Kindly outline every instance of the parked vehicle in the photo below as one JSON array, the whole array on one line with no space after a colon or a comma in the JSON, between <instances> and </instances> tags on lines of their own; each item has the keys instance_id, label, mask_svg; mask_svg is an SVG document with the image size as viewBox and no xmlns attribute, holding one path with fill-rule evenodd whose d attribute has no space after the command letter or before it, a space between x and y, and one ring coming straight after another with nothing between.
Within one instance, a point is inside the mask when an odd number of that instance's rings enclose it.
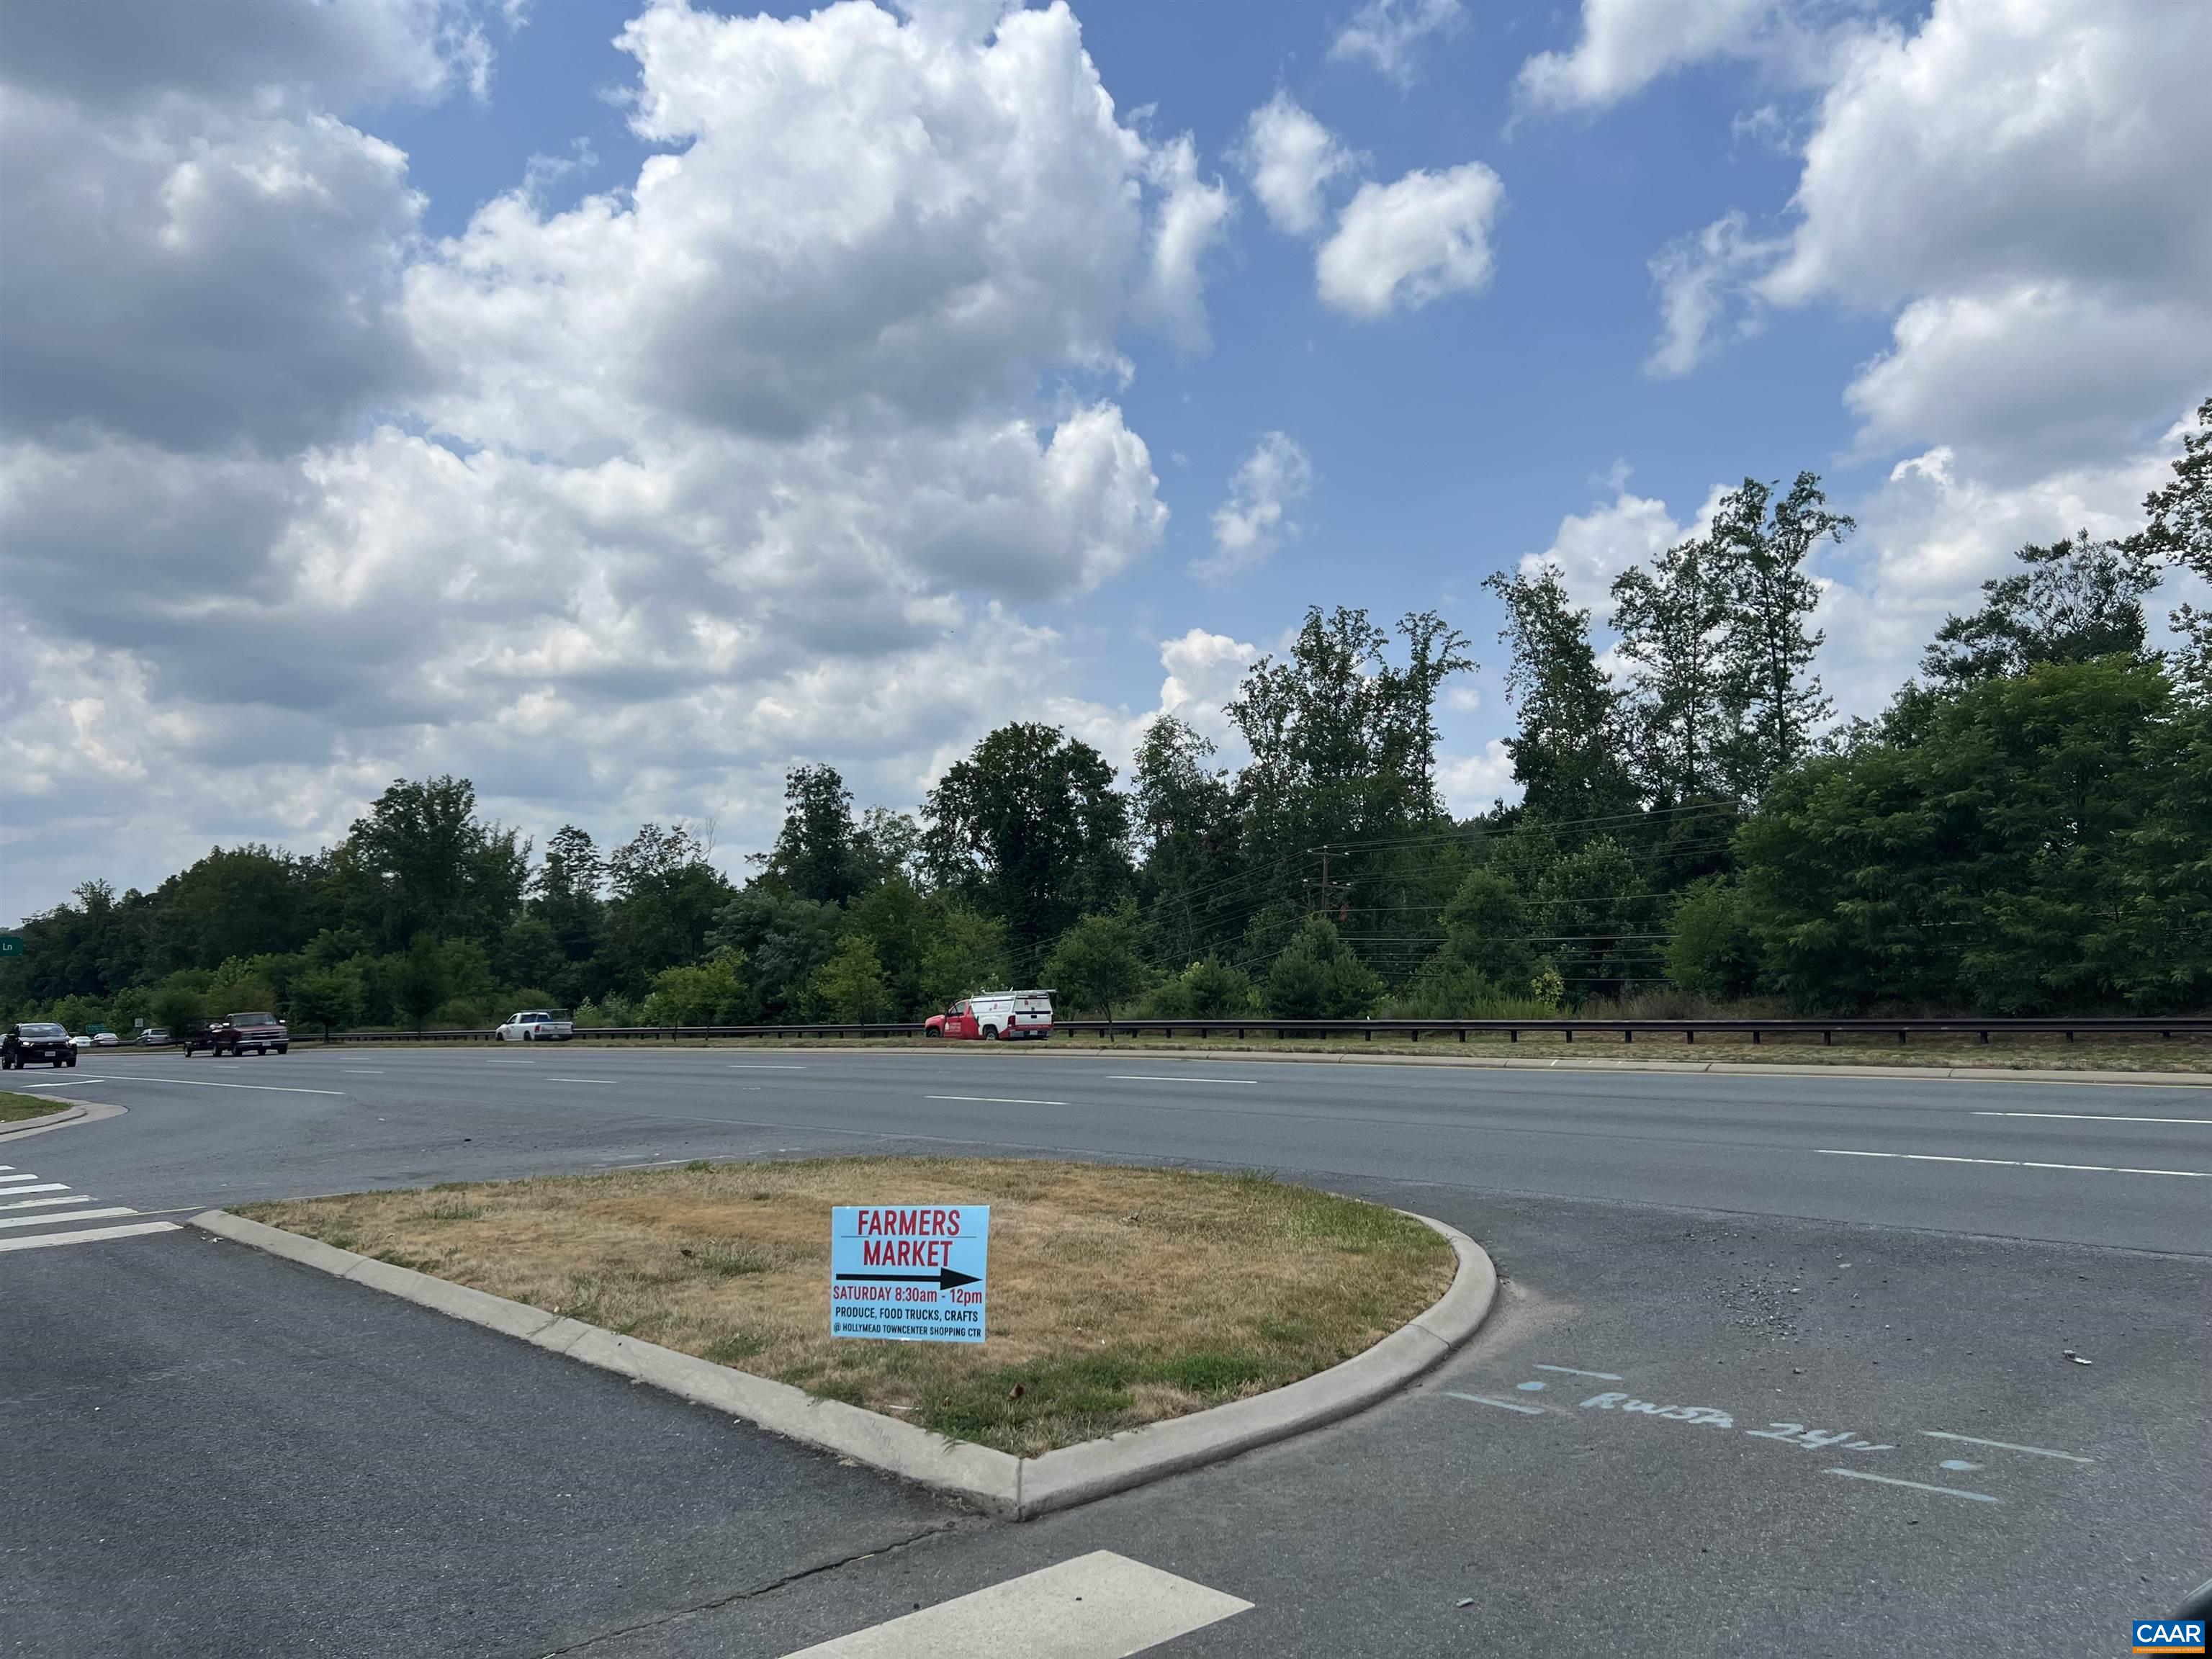
<instances>
[{"instance_id":1,"label":"parked vehicle","mask_svg":"<svg viewBox=\"0 0 2212 1659\"><path fill-rule=\"evenodd\" d=\"M88 1028L88 1035L90 1047L112 1047L119 1045L120 1038L112 1029L100 1025L94 1025Z\"/></svg>"},{"instance_id":2,"label":"parked vehicle","mask_svg":"<svg viewBox=\"0 0 2212 1659\"><path fill-rule=\"evenodd\" d=\"M990 1040L1042 1039L1049 1036L1053 1022L1052 989L1028 989L986 994L963 1000L925 1022L925 1036L949 1039Z\"/></svg>"},{"instance_id":3,"label":"parked vehicle","mask_svg":"<svg viewBox=\"0 0 2212 1659\"><path fill-rule=\"evenodd\" d=\"M497 1036L503 1041L536 1042L540 1041L568 1042L574 1036L573 1022L563 1014L550 1010L517 1012L497 1029Z\"/></svg>"},{"instance_id":4,"label":"parked vehicle","mask_svg":"<svg viewBox=\"0 0 2212 1659\"><path fill-rule=\"evenodd\" d=\"M151 1027L142 1030L136 1040L138 1046L167 1046L173 1042L169 1033L165 1028Z\"/></svg>"},{"instance_id":5,"label":"parked vehicle","mask_svg":"<svg viewBox=\"0 0 2212 1659\"><path fill-rule=\"evenodd\" d=\"M247 1012L230 1015L187 1036L185 1046L188 1055L204 1047L216 1056L241 1056L249 1050L258 1055L271 1051L281 1054L289 1052L289 1030L272 1012Z\"/></svg>"},{"instance_id":6,"label":"parked vehicle","mask_svg":"<svg viewBox=\"0 0 2212 1659\"><path fill-rule=\"evenodd\" d=\"M89 1048L94 1045L94 1039L90 1034L74 1034L66 1038L71 1049L82 1050Z\"/></svg>"},{"instance_id":7,"label":"parked vehicle","mask_svg":"<svg viewBox=\"0 0 2212 1659\"><path fill-rule=\"evenodd\" d=\"M21 1069L40 1060L55 1067L76 1066L78 1060L69 1033L58 1023L29 1022L12 1025L0 1041L0 1062L7 1069Z\"/></svg>"}]
</instances>

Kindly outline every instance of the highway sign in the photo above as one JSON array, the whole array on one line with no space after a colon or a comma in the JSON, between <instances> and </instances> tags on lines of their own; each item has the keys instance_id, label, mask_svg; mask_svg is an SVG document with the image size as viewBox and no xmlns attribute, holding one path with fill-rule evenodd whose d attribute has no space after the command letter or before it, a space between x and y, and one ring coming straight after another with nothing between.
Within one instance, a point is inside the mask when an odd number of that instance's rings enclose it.
<instances>
[{"instance_id":1,"label":"highway sign","mask_svg":"<svg viewBox=\"0 0 2212 1659\"><path fill-rule=\"evenodd\" d=\"M19 935L0 934L0 957L22 956L26 951L25 941Z\"/></svg>"},{"instance_id":2,"label":"highway sign","mask_svg":"<svg viewBox=\"0 0 2212 1659\"><path fill-rule=\"evenodd\" d=\"M830 1318L832 1336L896 1340L983 1342L986 1335L989 1206L971 1205L897 1205L833 1207Z\"/></svg>"}]
</instances>

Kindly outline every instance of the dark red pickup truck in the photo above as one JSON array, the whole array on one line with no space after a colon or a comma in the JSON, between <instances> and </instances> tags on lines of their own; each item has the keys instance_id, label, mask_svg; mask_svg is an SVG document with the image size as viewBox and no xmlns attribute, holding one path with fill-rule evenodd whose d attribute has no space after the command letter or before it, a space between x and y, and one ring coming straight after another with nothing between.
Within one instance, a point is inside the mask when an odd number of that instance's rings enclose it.
<instances>
[{"instance_id":1,"label":"dark red pickup truck","mask_svg":"<svg viewBox=\"0 0 2212 1659\"><path fill-rule=\"evenodd\" d=\"M273 1050L279 1054L289 1052L289 1030L273 1013L264 1012L234 1013L188 1035L184 1041L187 1056L201 1048L209 1048L215 1056L240 1056L249 1051L259 1054Z\"/></svg>"}]
</instances>

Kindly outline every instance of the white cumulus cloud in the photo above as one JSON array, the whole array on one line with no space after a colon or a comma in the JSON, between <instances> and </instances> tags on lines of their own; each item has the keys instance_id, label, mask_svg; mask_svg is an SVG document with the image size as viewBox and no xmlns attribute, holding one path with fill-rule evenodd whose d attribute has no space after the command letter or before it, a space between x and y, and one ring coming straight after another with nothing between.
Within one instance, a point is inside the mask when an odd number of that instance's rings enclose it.
<instances>
[{"instance_id":1,"label":"white cumulus cloud","mask_svg":"<svg viewBox=\"0 0 2212 1659\"><path fill-rule=\"evenodd\" d=\"M1310 459L1302 447L1285 432L1267 432L1231 477L1229 495L1212 516L1215 552L1194 566L1200 574L1215 579L1261 565L1271 556L1285 536L1297 532L1291 510L1310 493L1314 476Z\"/></svg>"},{"instance_id":2,"label":"white cumulus cloud","mask_svg":"<svg viewBox=\"0 0 2212 1659\"><path fill-rule=\"evenodd\" d=\"M1599 110L1618 102L1669 72L1722 54L1747 53L1780 9L1778 0L1583 0L1578 37L1571 51L1542 52L1524 63L1516 81L1516 95L1525 106L1544 111Z\"/></svg>"},{"instance_id":3,"label":"white cumulus cloud","mask_svg":"<svg viewBox=\"0 0 2212 1659\"><path fill-rule=\"evenodd\" d=\"M1395 308L1418 309L1449 295L1478 292L1487 284L1493 266L1489 233L1504 200L1504 185L1495 172L1479 161L1436 172L1414 170L1390 185L1364 184L1345 208L1335 229L1316 254L1316 288L1325 303L1355 318L1371 319L1387 315Z\"/></svg>"},{"instance_id":4,"label":"white cumulus cloud","mask_svg":"<svg viewBox=\"0 0 2212 1659\"><path fill-rule=\"evenodd\" d=\"M1328 128L1280 89L1267 102L1250 113L1237 158L1272 225L1285 234L1302 237L1315 234L1323 222L1323 192L1330 181L1355 171L1358 160Z\"/></svg>"},{"instance_id":5,"label":"white cumulus cloud","mask_svg":"<svg viewBox=\"0 0 2212 1659\"><path fill-rule=\"evenodd\" d=\"M1364 63L1402 88L1410 85L1418 75L1422 51L1430 37L1453 32L1464 22L1461 0L1369 0L1331 42L1331 58Z\"/></svg>"},{"instance_id":6,"label":"white cumulus cloud","mask_svg":"<svg viewBox=\"0 0 2212 1659\"><path fill-rule=\"evenodd\" d=\"M1203 300L1203 263L1209 250L1222 239L1235 208L1232 196L1218 178L1209 181L1200 177L1194 143L1184 133L1153 152L1147 175L1161 194L1149 240L1148 270L1139 307L1184 350L1202 350L1210 343Z\"/></svg>"}]
</instances>

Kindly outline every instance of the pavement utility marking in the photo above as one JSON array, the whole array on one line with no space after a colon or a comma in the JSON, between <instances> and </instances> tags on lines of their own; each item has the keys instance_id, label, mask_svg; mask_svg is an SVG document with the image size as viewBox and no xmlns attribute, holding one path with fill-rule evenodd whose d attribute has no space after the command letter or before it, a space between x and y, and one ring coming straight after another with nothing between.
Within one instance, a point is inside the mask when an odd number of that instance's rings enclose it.
<instances>
[{"instance_id":1,"label":"pavement utility marking","mask_svg":"<svg viewBox=\"0 0 2212 1659\"><path fill-rule=\"evenodd\" d=\"M1617 1419L1673 1422L1689 1431L1777 1443L1802 1453L1861 1455L1893 1468L1913 1468L1912 1442L1879 1443L1846 1428L1827 1428L1792 1421L1768 1422L1764 1428L1747 1425L1733 1407L1662 1403L1665 1396L1646 1401L1617 1390L1600 1393L1575 1403L1545 1407L1491 1395L1446 1389L1437 1391L1443 1396L1528 1417L1590 1422L1586 1413L1606 1413ZM1820 1473L1901 1489L1939 1494L1987 1504L2001 1504L2008 1500L1996 1495L1859 1468L1823 1467ZM1917 1431L1924 1437L2088 1465L2096 1460L2070 1452L1941 1431ZM1555 1364L1533 1363L1532 1369L1558 1376L1623 1381L1618 1375ZM1954 1456L1936 1461L1936 1468L1950 1474L1977 1472L1990 1466ZM1536 1377L1513 1384L1516 1392L1542 1395L1559 1384Z\"/></svg>"},{"instance_id":2,"label":"pavement utility marking","mask_svg":"<svg viewBox=\"0 0 2212 1659\"><path fill-rule=\"evenodd\" d=\"M1250 1609L1253 1603L1103 1549L788 1655L786 1659L1030 1659L1043 1654L1057 1659L1124 1659Z\"/></svg>"},{"instance_id":3,"label":"pavement utility marking","mask_svg":"<svg viewBox=\"0 0 2212 1659\"><path fill-rule=\"evenodd\" d=\"M2212 1172L1976 1158L1946 1155L1915 1154L1893 1152L1835 1149L1815 1149L1820 1155L2022 1168L2076 1172L2112 1173L2212 1179Z\"/></svg>"},{"instance_id":4,"label":"pavement utility marking","mask_svg":"<svg viewBox=\"0 0 2212 1659\"><path fill-rule=\"evenodd\" d=\"M78 1224L139 1214L129 1206L106 1206L29 1215L0 1214L0 1253L95 1242L179 1230L178 1224L166 1221L143 1221L86 1229ZM18 1194L67 1191L66 1183L38 1182L33 1172L11 1170L0 1177L0 1212L27 1211L90 1203L89 1196L73 1193L58 1198L20 1198ZM46 1231L17 1236L13 1230L36 1226Z\"/></svg>"}]
</instances>

